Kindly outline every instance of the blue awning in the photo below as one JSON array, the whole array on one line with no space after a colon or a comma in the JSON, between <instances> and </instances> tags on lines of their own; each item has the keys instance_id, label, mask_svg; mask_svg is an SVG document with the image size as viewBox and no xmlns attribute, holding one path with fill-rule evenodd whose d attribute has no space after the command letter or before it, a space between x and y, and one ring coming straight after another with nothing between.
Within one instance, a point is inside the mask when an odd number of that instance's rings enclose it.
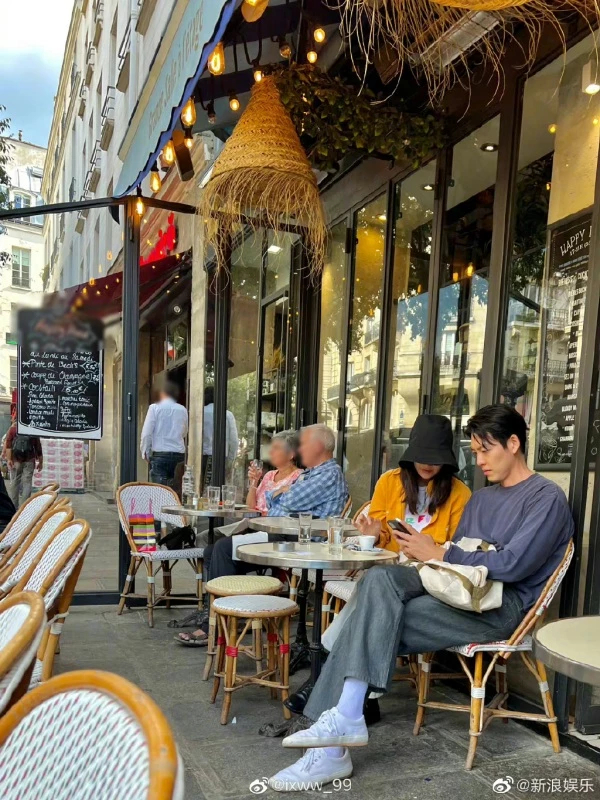
<instances>
[{"instance_id":1,"label":"blue awning","mask_svg":"<svg viewBox=\"0 0 600 800\"><path fill-rule=\"evenodd\" d=\"M118 197L125 195L138 185L149 172L163 147L169 139L183 107L205 69L208 58L215 46L222 38L239 0L184 0L180 0L175 6L149 74L129 124L129 130L120 146L119 155L124 164L114 194Z\"/></svg>"}]
</instances>

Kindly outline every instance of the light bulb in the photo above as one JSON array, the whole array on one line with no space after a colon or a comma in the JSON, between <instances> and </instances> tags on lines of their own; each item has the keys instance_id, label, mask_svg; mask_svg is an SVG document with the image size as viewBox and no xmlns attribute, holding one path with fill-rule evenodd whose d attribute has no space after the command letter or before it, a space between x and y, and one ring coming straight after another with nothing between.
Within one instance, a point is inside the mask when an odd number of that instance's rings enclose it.
<instances>
[{"instance_id":1,"label":"light bulb","mask_svg":"<svg viewBox=\"0 0 600 800\"><path fill-rule=\"evenodd\" d=\"M210 101L207 106L207 110L208 122L211 124L215 124L217 120L216 114L213 101Z\"/></svg>"},{"instance_id":2,"label":"light bulb","mask_svg":"<svg viewBox=\"0 0 600 800\"><path fill-rule=\"evenodd\" d=\"M318 55L316 51L312 50L308 52L306 56L309 63L314 64L315 64L318 58Z\"/></svg>"},{"instance_id":3,"label":"light bulb","mask_svg":"<svg viewBox=\"0 0 600 800\"><path fill-rule=\"evenodd\" d=\"M150 175L150 187L153 193L157 193L161 188L162 182L159 173L157 169L152 169Z\"/></svg>"},{"instance_id":4,"label":"light bulb","mask_svg":"<svg viewBox=\"0 0 600 800\"><path fill-rule=\"evenodd\" d=\"M240 107L240 102L236 95L232 94L229 99L229 105L231 110L235 112L239 111Z\"/></svg>"},{"instance_id":5,"label":"light bulb","mask_svg":"<svg viewBox=\"0 0 600 800\"><path fill-rule=\"evenodd\" d=\"M466 273L468 277L471 277L474 273L474 267L473 263L469 263L467 267Z\"/></svg>"},{"instance_id":6,"label":"light bulb","mask_svg":"<svg viewBox=\"0 0 600 800\"><path fill-rule=\"evenodd\" d=\"M290 43L283 37L279 37L279 50L280 56L284 59L289 60L292 55L292 49Z\"/></svg>"},{"instance_id":7,"label":"light bulb","mask_svg":"<svg viewBox=\"0 0 600 800\"><path fill-rule=\"evenodd\" d=\"M459 278L459 273L457 272L453 272L452 277L452 278L454 282L458 282Z\"/></svg>"},{"instance_id":8,"label":"light bulb","mask_svg":"<svg viewBox=\"0 0 600 800\"><path fill-rule=\"evenodd\" d=\"M557 125L554 123L553 123L548 126L548 130L550 134L555 134L557 129Z\"/></svg>"},{"instance_id":9,"label":"light bulb","mask_svg":"<svg viewBox=\"0 0 600 800\"><path fill-rule=\"evenodd\" d=\"M136 212L139 217L142 217L144 213L145 209L145 208L142 197L138 197L136 201L135 208Z\"/></svg>"},{"instance_id":10,"label":"light bulb","mask_svg":"<svg viewBox=\"0 0 600 800\"><path fill-rule=\"evenodd\" d=\"M326 34L325 30L321 27L317 27L313 32L314 41L320 44L326 41Z\"/></svg>"},{"instance_id":11,"label":"light bulb","mask_svg":"<svg viewBox=\"0 0 600 800\"><path fill-rule=\"evenodd\" d=\"M222 74L225 70L225 56L223 43L219 42L209 57L207 65L210 73L217 76Z\"/></svg>"},{"instance_id":12,"label":"light bulb","mask_svg":"<svg viewBox=\"0 0 600 800\"><path fill-rule=\"evenodd\" d=\"M162 152L162 158L166 165L172 165L175 161L175 150L174 145L172 140L169 140L165 145Z\"/></svg>"},{"instance_id":13,"label":"light bulb","mask_svg":"<svg viewBox=\"0 0 600 800\"><path fill-rule=\"evenodd\" d=\"M196 120L196 110L194 100L191 96L184 106L181 113L181 120L184 127L191 127L195 124Z\"/></svg>"},{"instance_id":14,"label":"light bulb","mask_svg":"<svg viewBox=\"0 0 600 800\"><path fill-rule=\"evenodd\" d=\"M258 83L262 81L263 77L263 73L260 67L256 66L253 73L254 79L256 83Z\"/></svg>"},{"instance_id":15,"label":"light bulb","mask_svg":"<svg viewBox=\"0 0 600 800\"><path fill-rule=\"evenodd\" d=\"M194 141L192 130L191 128L186 128L184 131L184 144L190 151L193 147Z\"/></svg>"}]
</instances>

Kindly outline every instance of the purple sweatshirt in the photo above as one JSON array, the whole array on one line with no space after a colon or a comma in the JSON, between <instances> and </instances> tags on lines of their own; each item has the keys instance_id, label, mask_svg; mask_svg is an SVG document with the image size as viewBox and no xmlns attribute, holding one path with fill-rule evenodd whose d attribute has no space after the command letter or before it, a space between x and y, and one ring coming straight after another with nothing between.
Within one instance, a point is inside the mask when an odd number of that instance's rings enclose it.
<instances>
[{"instance_id":1,"label":"purple sweatshirt","mask_svg":"<svg viewBox=\"0 0 600 800\"><path fill-rule=\"evenodd\" d=\"M463 537L479 538L495 545L496 551L466 552L456 546L450 546L443 560L456 564L487 567L489 578L513 585L520 597L525 612L535 603L543 587L562 559L567 545L574 532L574 523L564 492L554 483L538 474L534 474L527 479L511 487L504 487L498 484L477 491L465 507L461 520L453 538L453 544Z\"/></svg>"}]
</instances>

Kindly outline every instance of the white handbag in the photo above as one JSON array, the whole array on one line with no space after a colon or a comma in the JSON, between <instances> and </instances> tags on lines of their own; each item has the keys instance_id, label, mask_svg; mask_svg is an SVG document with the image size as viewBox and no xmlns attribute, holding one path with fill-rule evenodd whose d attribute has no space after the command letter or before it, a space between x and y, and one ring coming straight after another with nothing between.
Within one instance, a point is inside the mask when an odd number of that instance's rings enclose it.
<instances>
[{"instance_id":1,"label":"white handbag","mask_svg":"<svg viewBox=\"0 0 600 800\"><path fill-rule=\"evenodd\" d=\"M466 566L435 560L413 565L418 569L424 587L429 594L447 604L456 608L478 612L499 608L502 604L503 582L488 579L488 569L483 566ZM465 537L452 545L448 542L446 547L457 546L466 551L495 550L495 546L480 539Z\"/></svg>"}]
</instances>

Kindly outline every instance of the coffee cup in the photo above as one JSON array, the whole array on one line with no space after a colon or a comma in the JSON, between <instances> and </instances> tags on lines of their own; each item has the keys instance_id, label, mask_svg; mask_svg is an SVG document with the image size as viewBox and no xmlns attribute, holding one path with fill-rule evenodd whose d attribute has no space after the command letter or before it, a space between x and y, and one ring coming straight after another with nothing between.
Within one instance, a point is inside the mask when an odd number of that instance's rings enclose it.
<instances>
[{"instance_id":1,"label":"coffee cup","mask_svg":"<svg viewBox=\"0 0 600 800\"><path fill-rule=\"evenodd\" d=\"M358 542L361 550L365 551L372 550L375 544L376 538L375 536L367 535L359 535L358 538Z\"/></svg>"}]
</instances>

